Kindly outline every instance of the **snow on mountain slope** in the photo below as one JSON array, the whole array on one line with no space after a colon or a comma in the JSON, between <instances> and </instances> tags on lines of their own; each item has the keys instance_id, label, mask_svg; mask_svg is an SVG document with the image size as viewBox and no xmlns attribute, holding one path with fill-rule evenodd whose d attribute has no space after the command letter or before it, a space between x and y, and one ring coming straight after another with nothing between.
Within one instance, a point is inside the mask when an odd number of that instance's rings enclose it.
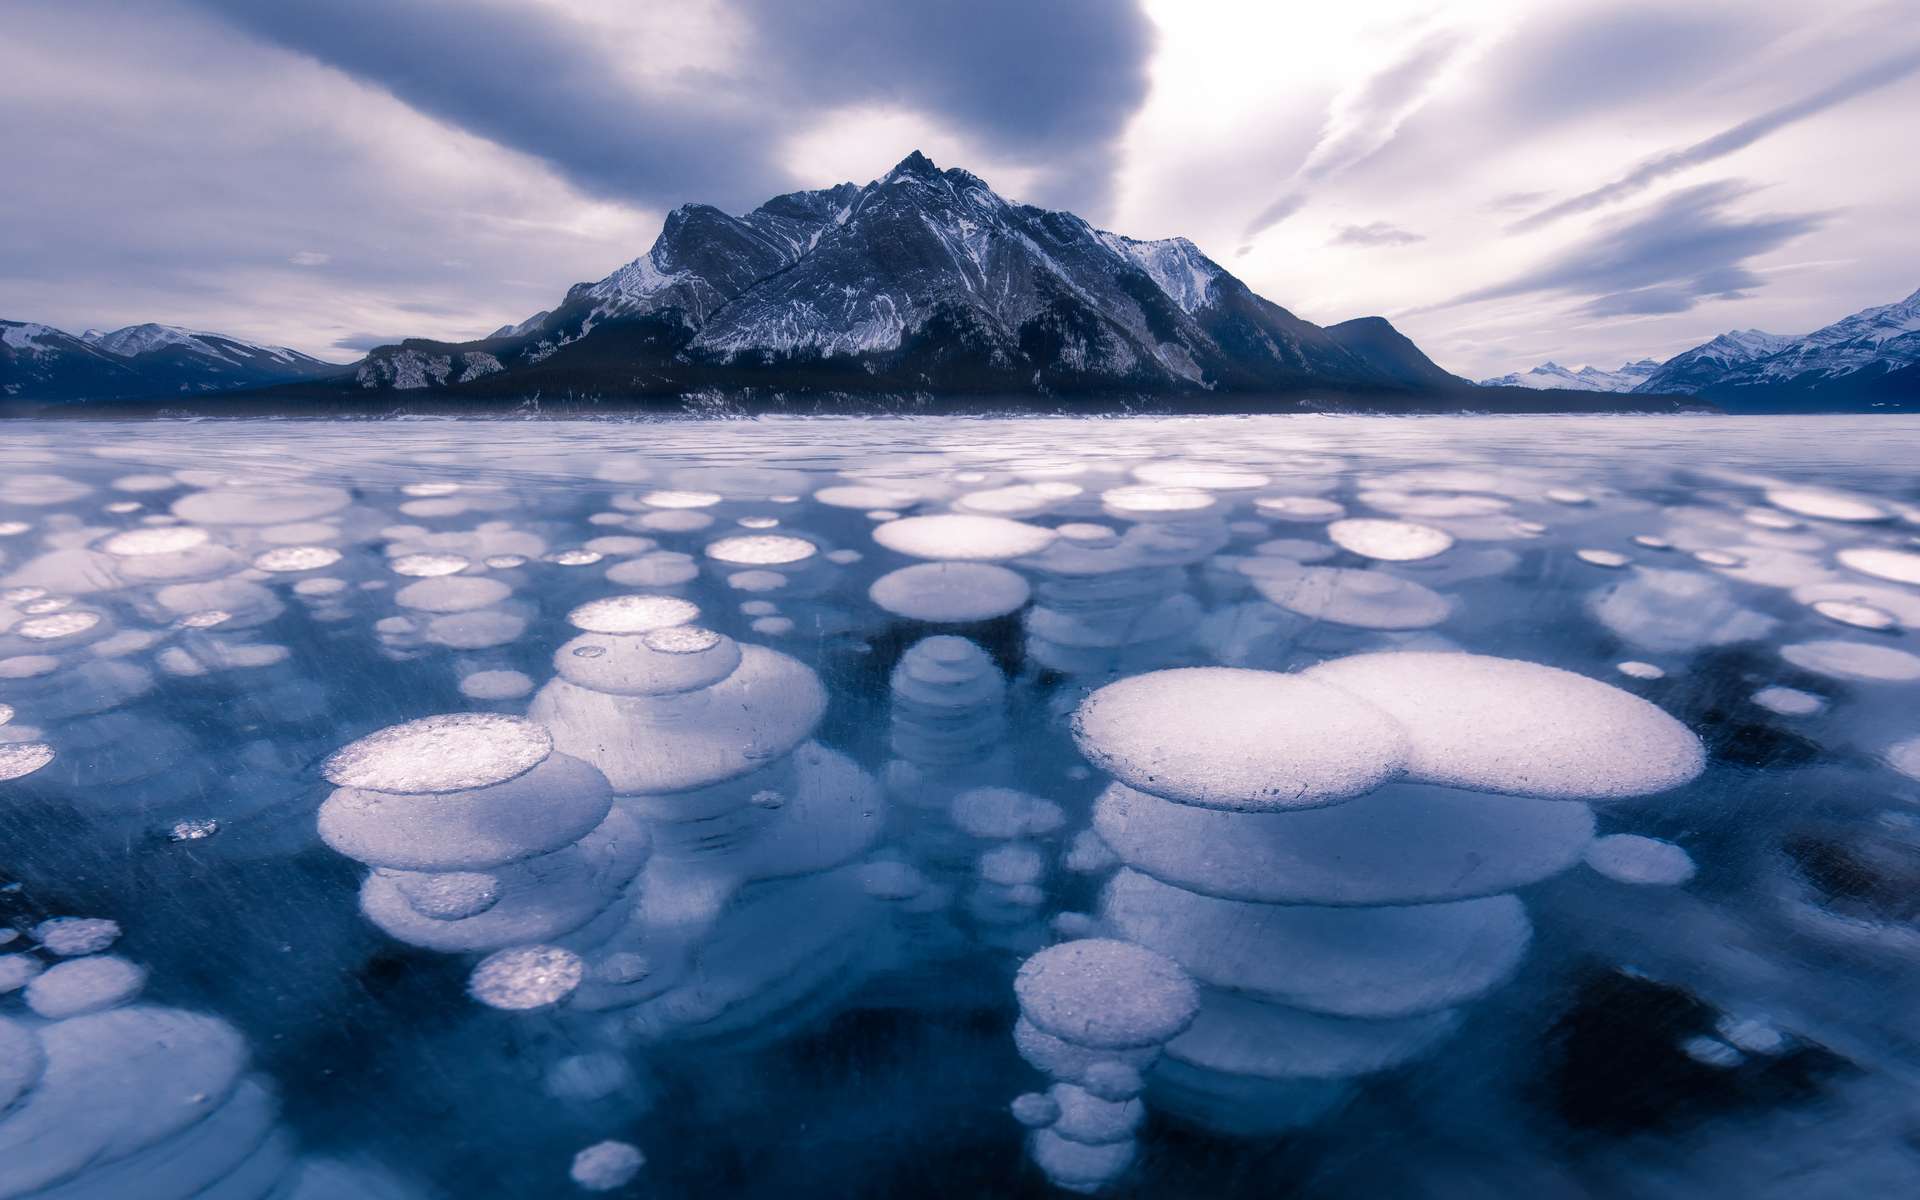
<instances>
[{"instance_id":1,"label":"snow on mountain slope","mask_svg":"<svg viewBox=\"0 0 1920 1200\"><path fill-rule=\"evenodd\" d=\"M1589 365L1575 371L1550 361L1525 371L1480 381L1480 386L1620 393L1633 391L1658 369L1658 364L1648 358L1624 365L1615 371L1605 371Z\"/></svg>"},{"instance_id":2,"label":"snow on mountain slope","mask_svg":"<svg viewBox=\"0 0 1920 1200\"><path fill-rule=\"evenodd\" d=\"M0 321L0 395L36 399L122 399L216 392L326 376L343 369L288 348L259 346L222 335L153 324L131 326L105 333L92 330L77 338L49 326Z\"/></svg>"}]
</instances>

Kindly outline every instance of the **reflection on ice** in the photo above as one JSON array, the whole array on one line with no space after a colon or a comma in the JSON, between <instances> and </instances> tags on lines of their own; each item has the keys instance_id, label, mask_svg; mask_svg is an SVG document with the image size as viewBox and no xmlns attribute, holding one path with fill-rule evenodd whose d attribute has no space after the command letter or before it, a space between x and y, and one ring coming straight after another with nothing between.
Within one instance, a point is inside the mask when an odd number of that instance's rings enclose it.
<instances>
[{"instance_id":1,"label":"reflection on ice","mask_svg":"<svg viewBox=\"0 0 1920 1200\"><path fill-rule=\"evenodd\" d=\"M1898 1098L1915 1080L1911 991L1920 981L1920 554L1906 429L1879 440L1887 463L1808 465L1737 425L1716 468L1634 421L1534 426L1256 421L782 425L732 427L474 425L33 427L0 451L0 916L0 1196L694 1195L1133 1193L1147 1195L1774 1194L1895 1194L1920 1171Z\"/></svg>"}]
</instances>

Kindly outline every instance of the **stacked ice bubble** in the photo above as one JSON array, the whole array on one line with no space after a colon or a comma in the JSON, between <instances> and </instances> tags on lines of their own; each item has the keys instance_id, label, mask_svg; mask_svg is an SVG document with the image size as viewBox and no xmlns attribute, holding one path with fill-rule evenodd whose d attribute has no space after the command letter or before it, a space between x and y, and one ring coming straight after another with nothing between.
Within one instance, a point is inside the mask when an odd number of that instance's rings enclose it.
<instances>
[{"instance_id":1,"label":"stacked ice bubble","mask_svg":"<svg viewBox=\"0 0 1920 1200\"><path fill-rule=\"evenodd\" d=\"M614 807L608 783L591 764L556 750L548 730L532 721L496 714L457 714L426 718L379 731L336 752L322 767L336 789L319 810L320 835L334 849L374 868L363 884L359 905L368 919L399 940L447 952L481 952L595 936L584 928L606 913L605 925L617 925L626 915L617 905L645 857L648 837L629 813Z\"/></svg>"},{"instance_id":2,"label":"stacked ice bubble","mask_svg":"<svg viewBox=\"0 0 1920 1200\"><path fill-rule=\"evenodd\" d=\"M569 614L579 633L555 653L556 676L535 696L529 714L552 732L553 745L598 767L618 795L618 808L649 830L654 851L639 880L632 917L595 945L584 947L590 973L574 1003L593 1008L634 1007L627 1028L639 1037L769 1035L859 979L872 908L853 864L880 833L884 806L875 781L845 756L807 739L825 711L826 694L813 670L786 655L694 625L696 606L670 595L625 594L586 603Z\"/></svg>"},{"instance_id":3,"label":"stacked ice bubble","mask_svg":"<svg viewBox=\"0 0 1920 1200\"><path fill-rule=\"evenodd\" d=\"M1512 892L1577 865L1593 846L1594 820L1586 803L1664 791L1691 780L1705 765L1699 740L1660 709L1609 685L1537 664L1468 654L1392 652L1335 659L1295 675L1203 667L1136 676L1097 690L1077 712L1073 731L1085 755L1115 778L1096 804L1095 829L1124 865L1104 888L1098 918L1108 932L1174 959L1202 986L1199 1016L1152 1072L1155 1101L1195 1122L1231 1133L1281 1129L1317 1119L1365 1077L1419 1057L1456 1027L1462 1007L1500 985L1517 969L1532 933L1523 902ZM1639 882L1680 882L1684 875L1634 843L1601 848L1596 865Z\"/></svg>"},{"instance_id":4,"label":"stacked ice bubble","mask_svg":"<svg viewBox=\"0 0 1920 1200\"><path fill-rule=\"evenodd\" d=\"M250 1069L248 1046L237 1029L215 1017L140 1001L148 973L133 961L107 952L121 931L113 921L61 916L33 928L34 949L0 955L0 998L11 1001L0 1014L0 1197L139 1197L143 1200L187 1200L191 1197L304 1200L399 1199L414 1194L376 1169L302 1157L279 1117L279 1102L269 1081Z\"/></svg>"},{"instance_id":5,"label":"stacked ice bubble","mask_svg":"<svg viewBox=\"0 0 1920 1200\"><path fill-rule=\"evenodd\" d=\"M1135 1133L1144 1118L1143 1073L1155 1067L1167 1043L1192 1025L1202 1001L1189 974L1168 957L1125 941L1092 938L1064 942L1034 954L1020 969L1013 984L1020 1011L1013 1038L1023 1058L1054 1081L1044 1093L1024 1093L1011 1105L1015 1119L1032 1130L1028 1141L1029 1155L1055 1185L1075 1192L1092 1193L1115 1181L1132 1163L1136 1150Z\"/></svg>"}]
</instances>

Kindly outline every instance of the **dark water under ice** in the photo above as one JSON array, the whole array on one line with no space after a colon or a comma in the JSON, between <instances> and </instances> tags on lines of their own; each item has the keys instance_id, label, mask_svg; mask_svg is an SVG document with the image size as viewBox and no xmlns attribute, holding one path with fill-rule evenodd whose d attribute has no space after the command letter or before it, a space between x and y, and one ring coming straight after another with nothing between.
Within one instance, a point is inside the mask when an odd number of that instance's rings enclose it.
<instances>
[{"instance_id":1,"label":"dark water under ice","mask_svg":"<svg viewBox=\"0 0 1920 1200\"><path fill-rule=\"evenodd\" d=\"M0 1197L1038 1196L1071 1190L1174 1197L1802 1197L1920 1196L1920 421L1854 417L918 421L790 420L704 424L467 421L0 423Z\"/></svg>"}]
</instances>

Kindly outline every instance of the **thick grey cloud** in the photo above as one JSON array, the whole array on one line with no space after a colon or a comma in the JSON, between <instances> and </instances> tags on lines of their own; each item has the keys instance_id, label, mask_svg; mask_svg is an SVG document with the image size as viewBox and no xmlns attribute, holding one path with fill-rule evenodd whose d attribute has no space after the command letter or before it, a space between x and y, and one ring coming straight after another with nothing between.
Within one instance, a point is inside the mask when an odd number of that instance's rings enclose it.
<instances>
[{"instance_id":1,"label":"thick grey cloud","mask_svg":"<svg viewBox=\"0 0 1920 1200\"><path fill-rule=\"evenodd\" d=\"M383 88L423 112L549 164L590 193L654 208L697 199L738 210L796 183L775 160L797 117L861 103L901 104L963 129L1009 159L1042 167L1046 198L1096 205L1106 196L1114 140L1146 96L1150 27L1135 6L1098 0L916 0L825 0L801 5L775 0L732 0L749 40L740 73L676 78L673 87L645 87L630 69L633 61L662 55L536 6L481 0L194 0L253 34Z\"/></svg>"},{"instance_id":2,"label":"thick grey cloud","mask_svg":"<svg viewBox=\"0 0 1920 1200\"><path fill-rule=\"evenodd\" d=\"M1364 225L1349 224L1340 227L1331 240L1332 244L1370 247L1381 246L1400 246L1412 244L1426 240L1424 235L1403 229L1385 221L1375 221Z\"/></svg>"},{"instance_id":3,"label":"thick grey cloud","mask_svg":"<svg viewBox=\"0 0 1920 1200\"><path fill-rule=\"evenodd\" d=\"M1724 180L1681 190L1642 210L1607 225L1591 239L1506 282L1469 293L1455 303L1468 303L1538 293L1556 293L1585 298L1580 310L1591 316L1676 313L1688 310L1703 297L1736 298L1764 282L1745 264L1822 226L1828 214L1800 213L1741 216L1728 209L1756 189L1737 180Z\"/></svg>"},{"instance_id":4,"label":"thick grey cloud","mask_svg":"<svg viewBox=\"0 0 1920 1200\"><path fill-rule=\"evenodd\" d=\"M1769 134L1920 72L1920 49L1910 49L1880 61L1833 84L1747 120L1700 142L1645 160L1614 181L1538 211L1510 225L1512 232L1532 230L1568 215L1588 211L1642 191L1659 180L1686 169L1719 159L1748 147Z\"/></svg>"}]
</instances>

